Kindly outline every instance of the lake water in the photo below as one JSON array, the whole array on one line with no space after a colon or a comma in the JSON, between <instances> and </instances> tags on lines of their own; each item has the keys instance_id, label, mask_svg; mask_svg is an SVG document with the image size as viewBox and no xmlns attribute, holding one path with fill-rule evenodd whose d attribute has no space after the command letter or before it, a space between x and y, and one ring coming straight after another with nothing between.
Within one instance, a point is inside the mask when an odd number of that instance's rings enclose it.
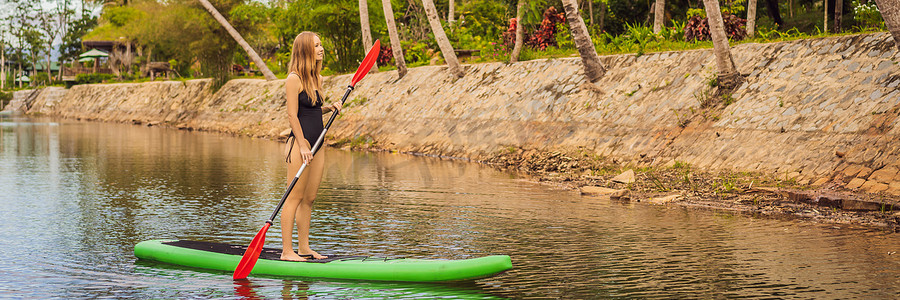
<instances>
[{"instance_id":1,"label":"lake water","mask_svg":"<svg viewBox=\"0 0 900 300\"><path fill-rule=\"evenodd\" d=\"M230 272L205 271L137 260L132 253L134 244L148 239L182 239L247 244L273 210L286 186L281 144L272 141L140 126L0 117L0 298L315 298L322 299L437 298L739 298L896 298L900 290L900 236L877 230L752 217L726 213L617 202L542 185L476 163L387 153L360 153L325 148L326 172L313 215L312 246L321 253L404 258L462 259L495 254L511 255L514 269L494 277L471 282L440 284L361 282L306 278L250 277L249 282L232 282ZM266 247L281 247L278 225L269 230Z\"/></svg>"}]
</instances>

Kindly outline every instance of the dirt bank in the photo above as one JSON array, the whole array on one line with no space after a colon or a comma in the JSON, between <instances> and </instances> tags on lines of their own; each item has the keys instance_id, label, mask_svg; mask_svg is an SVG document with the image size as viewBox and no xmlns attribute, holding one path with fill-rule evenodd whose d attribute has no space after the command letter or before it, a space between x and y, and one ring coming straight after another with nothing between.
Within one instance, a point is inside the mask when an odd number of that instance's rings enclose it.
<instances>
[{"instance_id":1,"label":"dirt bank","mask_svg":"<svg viewBox=\"0 0 900 300\"><path fill-rule=\"evenodd\" d=\"M581 191L583 195L609 197L614 200L642 202L652 205L682 206L691 208L723 211L777 218L790 218L822 223L859 225L887 230L893 232L900 232L900 197L882 193L870 194L844 188L841 182L829 182L816 187L800 184L794 179L773 177L758 173L720 171L716 172L701 171L683 162L672 161L661 167L636 168L623 165L618 160L592 155L588 151L544 152L511 148L483 162L505 170L521 172L535 181Z\"/></svg>"}]
</instances>

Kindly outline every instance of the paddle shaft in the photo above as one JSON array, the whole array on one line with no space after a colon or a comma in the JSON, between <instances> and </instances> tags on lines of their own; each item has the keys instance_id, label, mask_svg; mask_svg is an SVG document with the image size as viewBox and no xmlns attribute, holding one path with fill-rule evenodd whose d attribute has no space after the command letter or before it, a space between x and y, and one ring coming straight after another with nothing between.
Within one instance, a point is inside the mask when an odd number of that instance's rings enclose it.
<instances>
[{"instance_id":1,"label":"paddle shaft","mask_svg":"<svg viewBox=\"0 0 900 300\"><path fill-rule=\"evenodd\" d=\"M290 193L298 181L301 175L308 165L308 163L304 162L292 180L270 218L265 223L273 224L275 218L283 206ZM311 150L313 157L320 150L326 134L339 112L334 111L325 126L322 132L317 139ZM341 104L343 104L354 87L350 84L341 99ZM295 139L298 137L295 134Z\"/></svg>"}]
</instances>

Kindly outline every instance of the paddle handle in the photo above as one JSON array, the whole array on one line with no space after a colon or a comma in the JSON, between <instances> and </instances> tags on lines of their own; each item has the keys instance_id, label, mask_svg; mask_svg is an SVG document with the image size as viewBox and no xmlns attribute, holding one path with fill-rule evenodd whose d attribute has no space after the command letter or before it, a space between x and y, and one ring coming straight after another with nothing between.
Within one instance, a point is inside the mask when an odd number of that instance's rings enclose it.
<instances>
[{"instance_id":1,"label":"paddle handle","mask_svg":"<svg viewBox=\"0 0 900 300\"><path fill-rule=\"evenodd\" d=\"M292 180L270 218L265 223L273 224L275 218L285 202L287 198L299 179L299 178L308 165L308 163L304 162ZM317 139L311 150L314 157L323 144L325 135L336 118L338 112L334 111L330 117L323 130ZM351 84L350 84L341 99L342 106L354 88Z\"/></svg>"}]
</instances>

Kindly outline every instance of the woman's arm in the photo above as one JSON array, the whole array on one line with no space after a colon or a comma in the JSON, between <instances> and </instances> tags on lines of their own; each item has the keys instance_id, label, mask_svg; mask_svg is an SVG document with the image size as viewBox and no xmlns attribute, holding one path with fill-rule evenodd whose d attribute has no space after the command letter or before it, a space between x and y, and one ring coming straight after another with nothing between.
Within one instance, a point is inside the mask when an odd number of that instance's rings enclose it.
<instances>
[{"instance_id":1,"label":"woman's arm","mask_svg":"<svg viewBox=\"0 0 900 300\"><path fill-rule=\"evenodd\" d=\"M289 123L292 131L295 137L293 141L300 146L300 154L306 164L312 157L311 151L307 145L302 140L304 137L298 116L299 108L299 100L298 98L301 84L298 76L291 74L287 78L285 83Z\"/></svg>"}]
</instances>

